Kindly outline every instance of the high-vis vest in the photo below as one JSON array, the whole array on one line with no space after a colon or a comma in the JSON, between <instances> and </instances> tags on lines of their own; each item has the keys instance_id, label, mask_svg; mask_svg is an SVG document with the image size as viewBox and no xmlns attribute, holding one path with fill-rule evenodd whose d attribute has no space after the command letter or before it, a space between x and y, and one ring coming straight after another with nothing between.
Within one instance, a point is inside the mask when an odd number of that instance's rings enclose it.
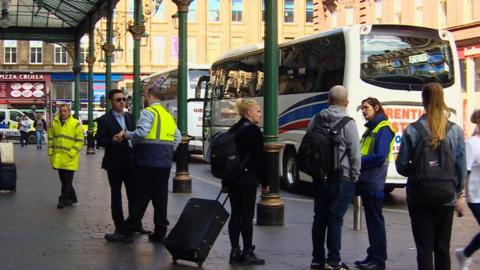
<instances>
[{"instance_id":1,"label":"high-vis vest","mask_svg":"<svg viewBox=\"0 0 480 270\"><path fill-rule=\"evenodd\" d=\"M159 104L155 104L144 109L147 110L152 114L154 119L151 127L144 139L135 143L134 148L134 155L136 163L140 166L147 167L153 167L170 168L172 163L174 139L177 127L173 118L172 115Z\"/></svg>"},{"instance_id":2,"label":"high-vis vest","mask_svg":"<svg viewBox=\"0 0 480 270\"><path fill-rule=\"evenodd\" d=\"M52 167L56 169L72 170L74 171L78 170L79 156L84 143L83 129L79 121L71 116L68 117L63 125L58 115L57 115L52 122L51 126L48 130L48 153Z\"/></svg>"},{"instance_id":3,"label":"high-vis vest","mask_svg":"<svg viewBox=\"0 0 480 270\"><path fill-rule=\"evenodd\" d=\"M388 127L395 135L395 132L393 128L388 120L383 120L375 126L375 127L371 132L368 130L365 132L361 139L361 156L365 156L373 152L374 148L375 142L376 137L379 130L384 127ZM389 152L387 156L387 162L391 159L390 156L391 151L393 148L394 139L392 138L389 149Z\"/></svg>"}]
</instances>

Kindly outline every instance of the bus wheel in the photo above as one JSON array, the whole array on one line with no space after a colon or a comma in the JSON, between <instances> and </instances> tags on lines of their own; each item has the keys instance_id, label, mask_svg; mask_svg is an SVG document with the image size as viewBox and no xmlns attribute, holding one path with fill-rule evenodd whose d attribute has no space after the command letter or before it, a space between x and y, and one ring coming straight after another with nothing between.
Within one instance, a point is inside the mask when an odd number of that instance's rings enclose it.
<instances>
[{"instance_id":1,"label":"bus wheel","mask_svg":"<svg viewBox=\"0 0 480 270\"><path fill-rule=\"evenodd\" d=\"M30 144L36 144L36 140L37 140L35 132L29 132L27 135L27 143Z\"/></svg>"},{"instance_id":2,"label":"bus wheel","mask_svg":"<svg viewBox=\"0 0 480 270\"><path fill-rule=\"evenodd\" d=\"M299 187L299 174L298 169L296 165L295 156L296 152L294 148L290 146L291 147L287 146L284 152L283 159L283 183L286 189L290 191L298 191Z\"/></svg>"}]
</instances>

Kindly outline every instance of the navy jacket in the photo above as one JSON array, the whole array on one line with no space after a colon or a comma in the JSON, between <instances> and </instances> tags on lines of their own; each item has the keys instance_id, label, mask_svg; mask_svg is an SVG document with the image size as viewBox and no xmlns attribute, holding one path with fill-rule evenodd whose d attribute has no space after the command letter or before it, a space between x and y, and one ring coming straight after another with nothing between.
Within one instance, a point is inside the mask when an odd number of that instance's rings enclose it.
<instances>
[{"instance_id":1,"label":"navy jacket","mask_svg":"<svg viewBox=\"0 0 480 270\"><path fill-rule=\"evenodd\" d=\"M385 181L388 169L388 162L386 162L390 148L391 141L395 134L387 127L383 127L378 132L376 136L373 152L365 156L361 156L361 167L359 180L357 184L361 194L361 191L366 191L370 194L382 197L385 184ZM386 120L386 116L382 114L375 117L374 121L368 121L365 125L367 132L372 131L381 121Z\"/></svg>"}]
</instances>

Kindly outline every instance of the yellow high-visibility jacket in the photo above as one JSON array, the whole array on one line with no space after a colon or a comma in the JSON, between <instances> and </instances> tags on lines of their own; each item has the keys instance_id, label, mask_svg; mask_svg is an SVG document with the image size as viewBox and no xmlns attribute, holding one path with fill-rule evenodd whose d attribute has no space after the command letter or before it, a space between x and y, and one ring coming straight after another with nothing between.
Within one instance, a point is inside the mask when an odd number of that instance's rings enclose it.
<instances>
[{"instance_id":1,"label":"yellow high-visibility jacket","mask_svg":"<svg viewBox=\"0 0 480 270\"><path fill-rule=\"evenodd\" d=\"M48 130L48 153L52 167L55 169L73 170L74 171L78 170L79 156L84 143L83 129L79 121L71 116L68 117L63 125L62 124L58 115L57 115L52 122L51 126Z\"/></svg>"}]
</instances>

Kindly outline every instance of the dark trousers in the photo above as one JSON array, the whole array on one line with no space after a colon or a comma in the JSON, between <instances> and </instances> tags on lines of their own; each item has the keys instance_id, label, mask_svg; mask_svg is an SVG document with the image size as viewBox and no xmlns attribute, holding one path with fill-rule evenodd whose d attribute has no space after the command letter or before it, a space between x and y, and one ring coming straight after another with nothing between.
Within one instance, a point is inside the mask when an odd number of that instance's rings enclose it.
<instances>
[{"instance_id":1,"label":"dark trousers","mask_svg":"<svg viewBox=\"0 0 480 270\"><path fill-rule=\"evenodd\" d=\"M417 262L419 270L450 270L450 253L449 255L454 206L436 205L408 204L408 208L411 221L412 230L417 250Z\"/></svg>"},{"instance_id":2,"label":"dark trousers","mask_svg":"<svg viewBox=\"0 0 480 270\"><path fill-rule=\"evenodd\" d=\"M60 178L61 184L61 195L59 198L59 202L63 202L64 203L68 201L69 200L74 203L78 202L77 201L77 198L76 193L73 187L73 181L74 171L70 170L58 169L58 173Z\"/></svg>"},{"instance_id":3,"label":"dark trousers","mask_svg":"<svg viewBox=\"0 0 480 270\"><path fill-rule=\"evenodd\" d=\"M252 247L253 229L253 221L255 210L256 195L257 187L253 185L243 185L233 184L228 187L229 196L231 208L231 214L228 228L229 232L229 236L232 248L239 247L240 234L242 236L244 249L248 249Z\"/></svg>"},{"instance_id":4,"label":"dark trousers","mask_svg":"<svg viewBox=\"0 0 480 270\"><path fill-rule=\"evenodd\" d=\"M25 131L20 131L20 142L22 147L27 144L27 132Z\"/></svg>"},{"instance_id":5,"label":"dark trousers","mask_svg":"<svg viewBox=\"0 0 480 270\"><path fill-rule=\"evenodd\" d=\"M355 184L345 179L333 183L329 182L328 184L320 180L314 180L313 186L314 198L314 220L312 228L313 254L313 261L321 264L325 262L325 241L328 249L327 263L332 266L338 265L341 261L340 253L341 247L341 238L343 218L355 194Z\"/></svg>"},{"instance_id":6,"label":"dark trousers","mask_svg":"<svg viewBox=\"0 0 480 270\"><path fill-rule=\"evenodd\" d=\"M470 257L472 256L474 252L480 249L480 233L478 233L471 241L465 249L464 252L465 256ZM480 224L480 203L470 203L468 204L478 224Z\"/></svg>"},{"instance_id":7,"label":"dark trousers","mask_svg":"<svg viewBox=\"0 0 480 270\"><path fill-rule=\"evenodd\" d=\"M368 195L361 195L365 213L365 217L368 233L369 242L370 246L367 250L367 257L369 261L373 261L379 264L384 265L387 258L386 234L384 217L382 213L383 203L383 199Z\"/></svg>"},{"instance_id":8,"label":"dark trousers","mask_svg":"<svg viewBox=\"0 0 480 270\"><path fill-rule=\"evenodd\" d=\"M136 181L134 185L135 195L133 200L132 211L127 222L127 226L132 227L136 227L141 226L141 221L144 215L150 201L152 201L154 212L154 217L155 233L165 236L167 228L169 224L167 217L168 191L168 183L170 172L170 168L144 167L136 167L135 169Z\"/></svg>"},{"instance_id":9,"label":"dark trousers","mask_svg":"<svg viewBox=\"0 0 480 270\"><path fill-rule=\"evenodd\" d=\"M132 202L134 194L132 183L132 173L131 168L128 164L124 164L126 165L115 170L107 170L107 173L111 191L111 212L114 223L117 230L122 231L126 231L122 202L122 183L124 183L127 197L128 201L128 210L130 214L132 211Z\"/></svg>"}]
</instances>

